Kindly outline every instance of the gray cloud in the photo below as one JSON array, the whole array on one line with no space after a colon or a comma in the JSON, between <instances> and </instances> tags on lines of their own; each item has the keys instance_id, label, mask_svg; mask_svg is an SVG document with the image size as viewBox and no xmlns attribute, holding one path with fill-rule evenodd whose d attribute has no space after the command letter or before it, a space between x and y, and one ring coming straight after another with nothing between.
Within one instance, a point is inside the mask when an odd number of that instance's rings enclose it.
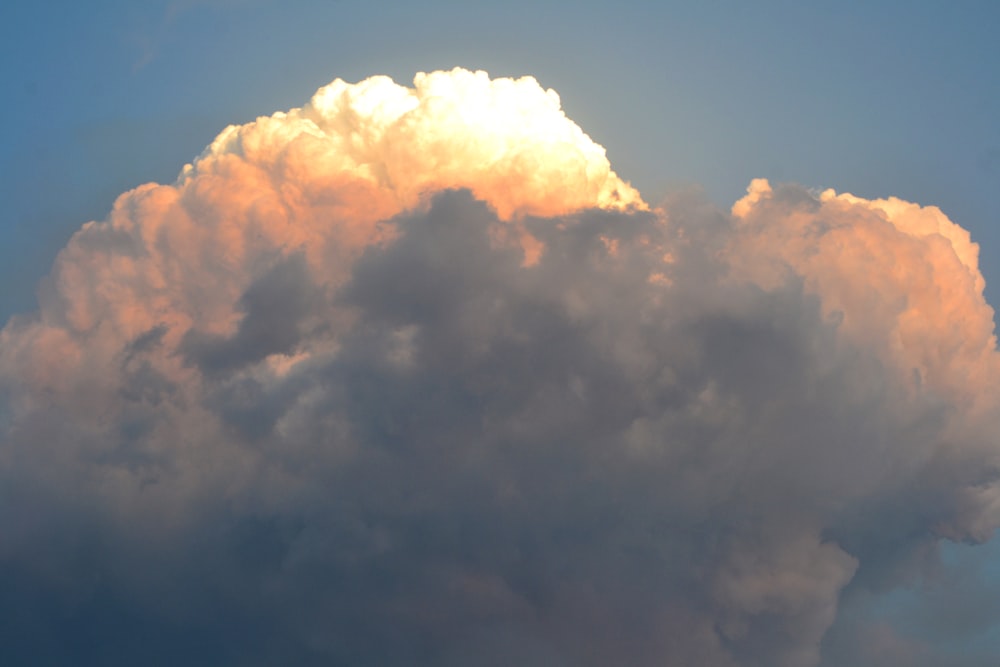
<instances>
[{"instance_id":1,"label":"gray cloud","mask_svg":"<svg viewBox=\"0 0 1000 667\"><path fill-rule=\"evenodd\" d=\"M189 362L196 364L203 373L212 374L228 371L262 360L272 354L285 354L293 351L303 335L301 329L319 306L320 290L310 282L307 265L304 256L296 254L279 260L248 287L239 302L242 314L237 330L229 337L202 333L193 329L186 334L180 349ZM145 340L143 335L137 341Z\"/></svg>"},{"instance_id":2,"label":"gray cloud","mask_svg":"<svg viewBox=\"0 0 1000 667\"><path fill-rule=\"evenodd\" d=\"M916 550L939 539L936 527L960 510L961 479L934 480L953 465L943 447L957 415L945 402L916 400L869 348L846 342L798 277L769 288L723 279L731 271L717 252L739 233L729 217L698 201L668 202L667 216L597 212L523 222L547 250L535 266L523 267L520 249L495 243L503 222L463 191L438 195L427 211L399 217L395 241L365 250L344 286L322 299L304 261L295 255L264 270L246 289L234 335L199 339L189 332L171 352L159 328L127 344L116 380L124 405L115 416L94 422L40 403L19 414L6 436L7 525L21 525L2 540L5 571L17 574L19 602L36 604L35 630L7 644L7 656L23 656L43 633L87 632L90 642L74 650L94 662L146 660L150 648L182 636L194 644L176 650L214 664L248 663L263 645L280 647L283 655L330 664L590 664L813 665L844 586L871 566L884 577ZM201 379L181 388L156 374L157 356L181 354ZM142 619L149 642L129 643L113 621L121 615ZM268 370L268 356L323 349L280 373ZM908 471L896 468L896 459L937 447L938 457ZM29 455L40 437L64 459L53 467ZM307 314L333 321L333 312L350 313L350 326L300 326Z\"/></svg>"},{"instance_id":3,"label":"gray cloud","mask_svg":"<svg viewBox=\"0 0 1000 667\"><path fill-rule=\"evenodd\" d=\"M10 664L595 665L689 664L710 667L797 667L927 663L945 654L898 629L935 625L924 609L880 619L872 600L930 576L941 541L985 541L999 522L997 352L974 243L937 209L755 181L730 213L685 192L650 210L610 169L601 150L560 113L556 98L529 80L495 82L458 70L417 80L430 103L379 79L358 86L396 100L385 120L398 141L383 145L377 122L355 138L342 121L370 108L355 87L334 83L307 108L227 131L171 186L143 186L121 197L107 222L85 225L58 258L36 314L14 318L0 334L0 610L0 660ZM476 92L517 91L515 109L532 99L569 140L549 146L543 123L506 148L478 190L458 157L481 168L495 144L446 140L458 107L441 102L462 81ZM995 611L984 598L935 638L952 642ZM406 108L436 137L433 156L421 148ZM405 167L448 159L440 174ZM929 598L957 609L948 593Z\"/></svg>"}]
</instances>

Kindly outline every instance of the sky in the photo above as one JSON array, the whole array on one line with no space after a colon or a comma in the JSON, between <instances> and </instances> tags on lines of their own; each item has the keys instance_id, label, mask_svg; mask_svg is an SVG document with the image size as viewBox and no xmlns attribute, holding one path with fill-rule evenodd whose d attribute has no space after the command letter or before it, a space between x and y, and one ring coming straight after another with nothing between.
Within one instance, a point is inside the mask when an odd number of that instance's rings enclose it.
<instances>
[{"instance_id":1,"label":"sky","mask_svg":"<svg viewBox=\"0 0 1000 667\"><path fill-rule=\"evenodd\" d=\"M166 2L20 3L0 10L0 66L7 91L0 118L0 320L0 443L0 656L13 664L692 664L722 666L994 665L1000 657L1000 515L1000 372L991 305L1000 301L1000 242L992 199L1000 182L1000 46L993 33L1000 11L993 2L506 3L195 0Z\"/></svg>"}]
</instances>

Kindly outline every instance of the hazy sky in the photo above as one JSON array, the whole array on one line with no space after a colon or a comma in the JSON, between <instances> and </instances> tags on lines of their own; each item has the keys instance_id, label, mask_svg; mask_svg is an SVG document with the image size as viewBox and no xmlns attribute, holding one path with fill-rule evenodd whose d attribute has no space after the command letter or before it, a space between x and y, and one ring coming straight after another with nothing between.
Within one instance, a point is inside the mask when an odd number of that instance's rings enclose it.
<instances>
[{"instance_id":1,"label":"hazy sky","mask_svg":"<svg viewBox=\"0 0 1000 667\"><path fill-rule=\"evenodd\" d=\"M431 110L416 130L397 129L384 168L397 175L393 197L307 172L311 150L261 126L262 144L244 138L205 154L178 215L168 187L126 200L129 240L95 228L72 244L45 292L40 324L10 326L0 344L0 518L10 529L0 540L0 614L19 619L0 632L0 654L24 664L133 664L154 646L161 664L271 664L292 656L295 664L578 665L583 645L592 664L653 664L659 655L714 666L995 665L1000 657L1000 543L955 546L987 539L996 523L998 363L964 239L950 224L872 202L890 196L939 209L977 243L987 303L1000 303L1000 239L992 198L1000 189L1000 6L993 2L593 2L111 1L14 3L0 10L0 74L7 90L0 117L0 320L39 309L35 289L81 224L107 219L116 196L148 182L171 184L225 127L304 105L321 85L384 74L409 87L416 73L461 67L502 77L529 75L558 92L564 113L607 152L610 168L676 225L668 234L650 214L607 205L616 178L580 184L576 163L536 147L573 129L561 124L504 128L528 157L477 173L491 140L487 124L450 144L422 143L441 123ZM342 232L303 228L288 237L268 236L269 203L246 208L235 185L293 200L301 195L288 220L337 220ZM439 199L392 235L378 220L414 210L418 191L469 188ZM266 240L228 246L227 210ZM898 236L894 228L935 224L948 246ZM581 201L542 196L523 175L536 171ZM518 213L556 217L562 226L503 226ZM434 176L404 186L406 166ZM682 444L668 455L648 450L662 439ZM353 118L339 110L324 117L334 129ZM728 270L755 287L735 287L720 278ZM587 168L604 178L608 165L592 155ZM546 102L531 88L528 119ZM179 296L158 298L173 275ZM258 183L243 163L272 175ZM339 193L328 202L312 186Z\"/></svg>"}]
</instances>

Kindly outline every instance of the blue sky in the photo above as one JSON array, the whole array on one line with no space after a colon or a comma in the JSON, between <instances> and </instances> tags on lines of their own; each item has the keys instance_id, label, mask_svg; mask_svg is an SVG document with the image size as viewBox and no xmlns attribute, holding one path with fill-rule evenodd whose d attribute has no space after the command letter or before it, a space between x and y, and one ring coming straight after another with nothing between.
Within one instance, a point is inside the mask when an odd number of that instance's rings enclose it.
<instances>
[{"instance_id":1,"label":"blue sky","mask_svg":"<svg viewBox=\"0 0 1000 667\"><path fill-rule=\"evenodd\" d=\"M0 77L6 88L0 120L0 319L35 308L35 287L76 228L88 220L104 218L118 194L145 182L169 182L227 125L303 104L318 87L337 77L353 82L378 73L409 84L415 72L462 66L500 76L529 74L560 93L565 112L606 149L614 169L653 202L682 188L698 188L722 208L732 204L756 176L872 198L892 196L940 208L979 242L989 302L1000 303L1000 237L994 200L1000 188L1000 39L1000 5L994 2L618 2L395 2L224 0L145 2L95 0L91 2L8 3L0 11ZM927 635L952 656L969 644L985 665L1000 655L1000 609L981 600L966 610L980 618L934 639L935 605L952 610L962 607L961 591L998 588L996 542L982 548L949 546L940 580L921 590L890 593L875 604L846 605L847 615L880 615L904 634ZM959 576L966 570L982 574L975 584Z\"/></svg>"},{"instance_id":2,"label":"blue sky","mask_svg":"<svg viewBox=\"0 0 1000 667\"><path fill-rule=\"evenodd\" d=\"M652 200L677 187L698 185L722 206L737 199L752 177L763 177L873 197L894 196L940 207L980 242L987 285L1000 284L1000 239L991 198L1000 180L1000 87L995 84L1000 45L993 31L1000 12L994 2L904 2L522 3L294 1L98 2L87 3L16 3L3 8L2 76L8 90L2 112L3 256L1 314L32 307L32 287L71 232L86 220L104 217L117 194L146 181L169 182L224 126L302 104L316 88L338 76L351 82L379 72L408 83L414 72L460 66L487 69L493 76L531 74L560 93L566 113L607 149L614 168Z\"/></svg>"}]
</instances>

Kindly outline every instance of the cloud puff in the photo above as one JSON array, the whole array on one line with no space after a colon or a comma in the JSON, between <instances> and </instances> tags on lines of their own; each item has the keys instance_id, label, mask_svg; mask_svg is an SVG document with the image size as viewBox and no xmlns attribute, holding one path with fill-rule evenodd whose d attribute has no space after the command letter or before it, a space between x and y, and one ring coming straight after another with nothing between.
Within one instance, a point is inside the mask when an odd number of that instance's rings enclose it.
<instances>
[{"instance_id":1,"label":"cloud puff","mask_svg":"<svg viewBox=\"0 0 1000 667\"><path fill-rule=\"evenodd\" d=\"M984 541L997 525L998 355L975 244L937 209L755 181L730 213L684 193L652 210L612 172L602 150L561 113L557 96L529 78L490 80L484 72L418 74L412 90L379 76L352 86L336 80L301 108L228 129L171 185L145 185L120 197L107 221L88 223L59 255L35 315L13 319L0 334L0 552L18 632L0 653L14 659L206 664L655 665L809 667L824 659L822 644L846 590L891 588L914 576L920 557L942 540Z\"/></svg>"}]
</instances>

